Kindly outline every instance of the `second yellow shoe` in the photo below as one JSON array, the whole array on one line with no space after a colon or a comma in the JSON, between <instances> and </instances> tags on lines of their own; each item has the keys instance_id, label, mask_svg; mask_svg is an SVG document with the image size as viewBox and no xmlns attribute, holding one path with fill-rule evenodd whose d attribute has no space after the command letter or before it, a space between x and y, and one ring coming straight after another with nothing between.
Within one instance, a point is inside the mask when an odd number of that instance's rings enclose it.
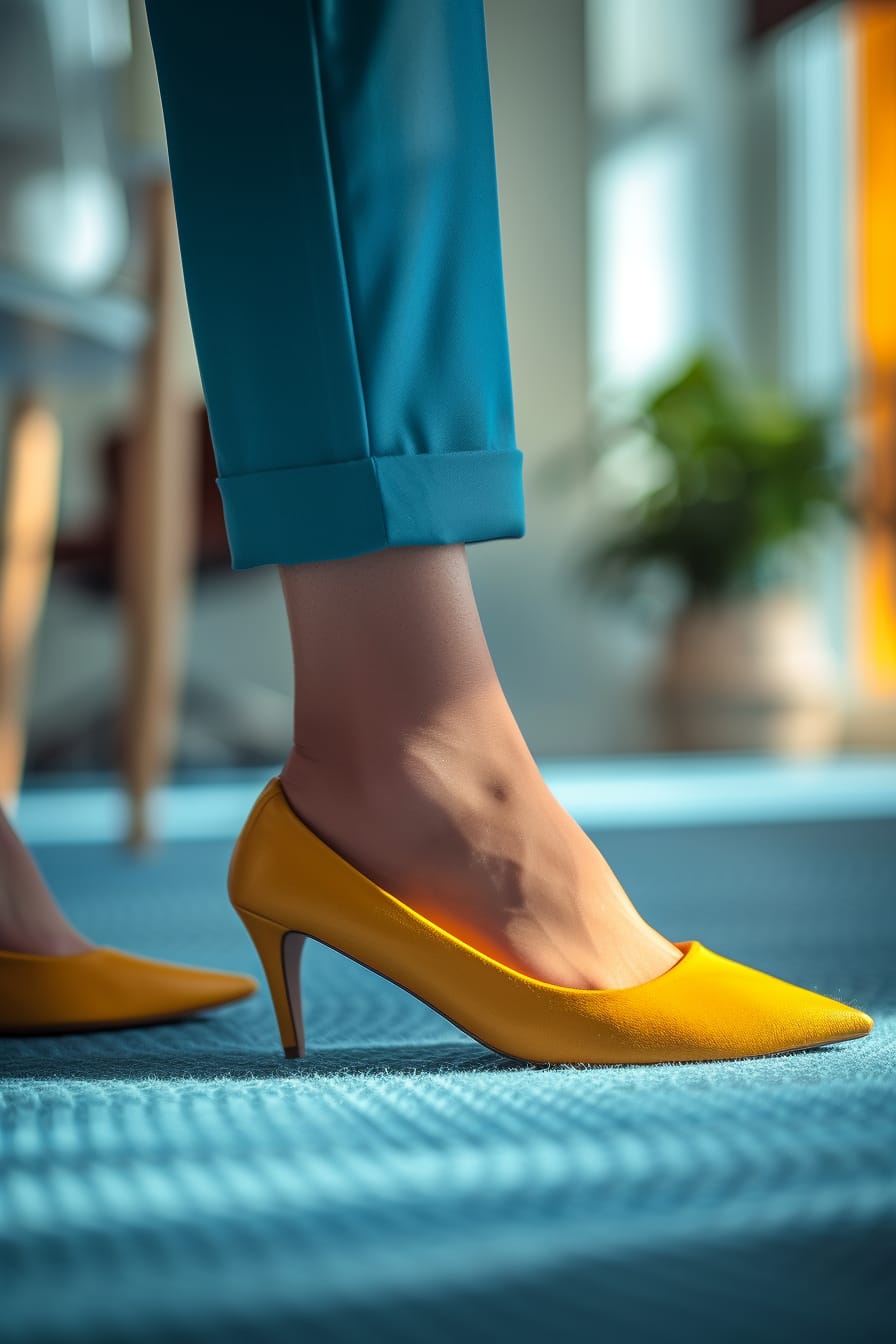
<instances>
[{"instance_id":1,"label":"second yellow shoe","mask_svg":"<svg viewBox=\"0 0 896 1344\"><path fill-rule=\"evenodd\" d=\"M584 990L546 984L505 966L436 925L371 881L316 835L290 807L277 778L262 791L238 839L229 869L229 896L255 944L270 987L285 1053L292 1057L305 1054L298 966L307 936L326 944L410 991L482 1043L503 1054L532 1063L629 1064L719 1060L776 1054L858 1038L872 1030L872 1018L855 1008L721 956L694 939L676 944L684 956L660 977L626 989Z\"/></svg>"},{"instance_id":2,"label":"second yellow shoe","mask_svg":"<svg viewBox=\"0 0 896 1344\"><path fill-rule=\"evenodd\" d=\"M257 981L246 975L200 969L132 955L109 947L94 947L80 954L60 956L37 955L0 951L0 1036L54 1034L151 1025L179 1019L243 999L257 990Z\"/></svg>"}]
</instances>

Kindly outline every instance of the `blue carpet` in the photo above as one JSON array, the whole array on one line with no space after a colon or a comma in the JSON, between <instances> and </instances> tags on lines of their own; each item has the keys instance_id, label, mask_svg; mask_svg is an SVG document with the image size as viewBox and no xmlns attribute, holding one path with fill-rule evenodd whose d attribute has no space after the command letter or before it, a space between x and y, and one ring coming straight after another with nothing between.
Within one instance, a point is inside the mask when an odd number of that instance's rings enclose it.
<instances>
[{"instance_id":1,"label":"blue carpet","mask_svg":"<svg viewBox=\"0 0 896 1344\"><path fill-rule=\"evenodd\" d=\"M317 944L305 954L310 1057L290 1064L281 1057L267 994L190 1024L56 1039L0 1042L2 1192L0 1338L21 1341L270 1340L351 1341L621 1340L874 1341L896 1338L896 1175L894 822L881 819L601 832L600 843L642 911L669 938L696 937L716 950L866 1008L878 1021L869 1039L767 1060L645 1067L530 1069L493 1056L403 992ZM148 954L255 972L254 953L223 897L228 844L184 841L141 861L100 846L53 845L38 855L65 906L92 937Z\"/></svg>"}]
</instances>

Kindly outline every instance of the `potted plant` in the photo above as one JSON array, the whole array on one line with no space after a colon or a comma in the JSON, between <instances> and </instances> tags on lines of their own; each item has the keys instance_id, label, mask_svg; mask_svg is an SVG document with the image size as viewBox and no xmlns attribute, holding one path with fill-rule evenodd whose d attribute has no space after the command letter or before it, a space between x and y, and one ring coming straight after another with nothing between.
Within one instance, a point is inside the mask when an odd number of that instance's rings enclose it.
<instances>
[{"instance_id":1,"label":"potted plant","mask_svg":"<svg viewBox=\"0 0 896 1344\"><path fill-rule=\"evenodd\" d=\"M641 487L582 553L576 570L587 588L636 593L649 572L661 571L674 578L678 596L656 671L654 690L667 746L693 750L817 751L833 745L838 731L836 676L823 627L798 578L801 552L824 517L847 509L843 468L832 462L826 416L807 410L779 390L755 386L712 353L701 353L620 424L602 428L587 443L589 461L606 480L640 476Z\"/></svg>"}]
</instances>

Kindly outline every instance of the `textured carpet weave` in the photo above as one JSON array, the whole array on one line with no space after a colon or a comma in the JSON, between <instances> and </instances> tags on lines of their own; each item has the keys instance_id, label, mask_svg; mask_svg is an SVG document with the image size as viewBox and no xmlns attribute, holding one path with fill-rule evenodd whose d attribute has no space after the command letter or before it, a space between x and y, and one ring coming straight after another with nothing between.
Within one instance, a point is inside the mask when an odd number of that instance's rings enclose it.
<instances>
[{"instance_id":1,"label":"textured carpet weave","mask_svg":"<svg viewBox=\"0 0 896 1344\"><path fill-rule=\"evenodd\" d=\"M476 1045L409 995L317 944L305 953L309 1056L292 1064L282 1058L267 994L189 1024L42 1040L0 1040L2 1194L0 1339L17 1341L270 1340L350 1341L565 1340L875 1341L896 1339L896 872L893 822L876 820L601 833L597 838L644 915L670 939L696 937L713 949L863 1007L877 1019L870 1038L777 1058L716 1064L552 1069L515 1065ZM183 842L141 861L95 846L50 847L38 857L67 909L93 938L143 953L256 972L254 953L223 895L228 845Z\"/></svg>"}]
</instances>

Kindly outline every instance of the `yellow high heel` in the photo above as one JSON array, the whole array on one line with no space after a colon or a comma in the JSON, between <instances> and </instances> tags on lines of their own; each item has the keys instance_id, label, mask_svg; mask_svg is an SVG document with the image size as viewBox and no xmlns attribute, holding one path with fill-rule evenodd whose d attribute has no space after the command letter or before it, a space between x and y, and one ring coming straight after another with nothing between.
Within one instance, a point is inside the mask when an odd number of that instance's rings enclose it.
<instances>
[{"instance_id":1,"label":"yellow high heel","mask_svg":"<svg viewBox=\"0 0 896 1344\"><path fill-rule=\"evenodd\" d=\"M298 968L306 936L326 944L408 990L485 1045L512 1058L541 1063L620 1064L716 1060L776 1054L865 1036L874 1024L862 1011L718 955L695 940L675 944L684 954L672 968L651 981L625 989L583 990L551 985L512 970L456 938L386 892L334 851L292 811L276 777L263 790L244 825L233 854L228 881L230 897L258 951L273 999L284 1050L289 1058L305 1054Z\"/></svg>"},{"instance_id":2,"label":"yellow high heel","mask_svg":"<svg viewBox=\"0 0 896 1344\"><path fill-rule=\"evenodd\" d=\"M54 1034L151 1025L174 1020L245 998L257 990L257 981L246 975L202 970L127 954L110 947L94 947L80 954L57 956L0 952L0 1036Z\"/></svg>"}]
</instances>

